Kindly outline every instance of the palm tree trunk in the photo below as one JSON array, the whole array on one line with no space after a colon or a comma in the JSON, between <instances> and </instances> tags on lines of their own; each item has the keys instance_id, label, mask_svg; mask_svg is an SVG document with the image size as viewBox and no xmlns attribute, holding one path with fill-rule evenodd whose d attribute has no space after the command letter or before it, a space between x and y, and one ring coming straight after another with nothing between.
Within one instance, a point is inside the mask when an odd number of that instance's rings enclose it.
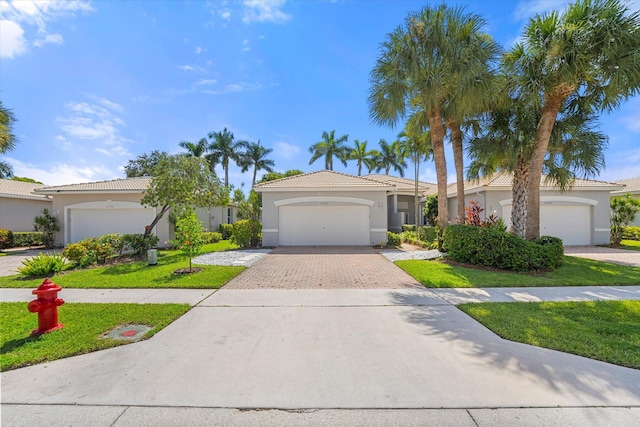
<instances>
[{"instance_id":1,"label":"palm tree trunk","mask_svg":"<svg viewBox=\"0 0 640 427\"><path fill-rule=\"evenodd\" d=\"M454 120L446 122L451 132L451 138L456 172L457 202L457 210L456 223L460 224L464 224L466 219L464 185L463 144L462 132L460 127L460 123Z\"/></svg>"},{"instance_id":2,"label":"palm tree trunk","mask_svg":"<svg viewBox=\"0 0 640 427\"><path fill-rule=\"evenodd\" d=\"M441 114L439 110L431 110L429 113L429 120L431 133L433 153L436 170L438 193L438 212L437 223L439 227L444 227L449 224L448 215L447 184L447 178L446 161L444 147L444 129Z\"/></svg>"},{"instance_id":3,"label":"palm tree trunk","mask_svg":"<svg viewBox=\"0 0 640 427\"><path fill-rule=\"evenodd\" d=\"M225 188L228 189L229 187L229 181L228 177L229 173L229 160L228 158L223 161L223 166L225 173Z\"/></svg>"},{"instance_id":4,"label":"palm tree trunk","mask_svg":"<svg viewBox=\"0 0 640 427\"><path fill-rule=\"evenodd\" d=\"M564 84L555 87L553 91L547 96L545 96L545 104L543 108L541 117L537 127L532 157L529 163L529 175L527 205L526 238L530 240L537 239L540 235L540 186L543 164L547 151L549 140L559 111L566 97L571 94L574 90L573 86Z\"/></svg>"},{"instance_id":5,"label":"palm tree trunk","mask_svg":"<svg viewBox=\"0 0 640 427\"><path fill-rule=\"evenodd\" d=\"M510 232L522 238L525 238L527 213L527 205L528 183L529 178L527 165L520 155L517 162L517 166L514 170L513 174L512 193L511 227Z\"/></svg>"},{"instance_id":6,"label":"palm tree trunk","mask_svg":"<svg viewBox=\"0 0 640 427\"><path fill-rule=\"evenodd\" d=\"M255 185L257 173L258 168L255 165L254 168L252 183L251 190L252 190Z\"/></svg>"},{"instance_id":7,"label":"palm tree trunk","mask_svg":"<svg viewBox=\"0 0 640 427\"><path fill-rule=\"evenodd\" d=\"M362 162L363 161L358 161L358 176L361 176Z\"/></svg>"},{"instance_id":8,"label":"palm tree trunk","mask_svg":"<svg viewBox=\"0 0 640 427\"><path fill-rule=\"evenodd\" d=\"M418 152L416 151L414 159L415 176L414 189L414 221L415 225L416 237L419 238L418 228L420 224L418 220L419 214L419 191L418 187L419 173L419 164L420 156Z\"/></svg>"}]
</instances>

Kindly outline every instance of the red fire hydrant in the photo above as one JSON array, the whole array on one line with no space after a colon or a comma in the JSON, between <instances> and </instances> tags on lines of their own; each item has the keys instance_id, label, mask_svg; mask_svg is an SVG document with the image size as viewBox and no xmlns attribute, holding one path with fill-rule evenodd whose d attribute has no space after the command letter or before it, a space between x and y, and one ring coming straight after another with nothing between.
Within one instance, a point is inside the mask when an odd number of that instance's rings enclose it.
<instances>
[{"instance_id":1,"label":"red fire hydrant","mask_svg":"<svg viewBox=\"0 0 640 427\"><path fill-rule=\"evenodd\" d=\"M42 284L36 289L32 291L32 294L37 295L37 299L28 303L28 311L34 313L38 312L38 328L32 331L32 335L39 335L59 329L63 328L63 324L58 323L58 306L64 305L64 300L57 298L57 293L63 290L47 277Z\"/></svg>"}]
</instances>

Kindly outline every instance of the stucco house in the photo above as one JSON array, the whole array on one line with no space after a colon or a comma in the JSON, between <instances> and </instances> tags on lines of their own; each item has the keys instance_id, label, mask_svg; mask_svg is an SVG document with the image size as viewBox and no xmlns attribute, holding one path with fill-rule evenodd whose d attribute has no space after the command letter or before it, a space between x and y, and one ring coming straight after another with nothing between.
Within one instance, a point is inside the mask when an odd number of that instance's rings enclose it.
<instances>
[{"instance_id":1,"label":"stucco house","mask_svg":"<svg viewBox=\"0 0 640 427\"><path fill-rule=\"evenodd\" d=\"M540 198L540 234L560 237L566 245L595 245L608 244L610 240L610 212L609 205L610 193L624 188L621 184L585 179L576 179L571 189L562 193L558 187L545 183L546 175L541 177ZM499 173L489 177L474 181L465 182L465 202L468 206L472 200L478 203L484 210L483 214L486 218L491 215L502 218L508 228L511 224L512 192L512 175L508 173ZM457 209L456 188L455 183L448 186L448 206L450 218L455 218Z\"/></svg>"},{"instance_id":2,"label":"stucco house","mask_svg":"<svg viewBox=\"0 0 640 427\"><path fill-rule=\"evenodd\" d=\"M146 226L152 222L156 214L156 208L142 206L140 202L150 182L150 176L66 185L40 187L34 190L36 194L51 197L53 214L57 216L60 229L56 236L55 245L65 245L90 237L96 237L111 233L143 233ZM205 209L197 209L197 213L206 231L217 231L220 222L234 222L237 214L235 205ZM161 246L165 246L167 241L174 238L174 232L166 214L158 223L153 231L158 236Z\"/></svg>"},{"instance_id":3,"label":"stucco house","mask_svg":"<svg viewBox=\"0 0 640 427\"><path fill-rule=\"evenodd\" d=\"M370 174L363 177L377 180L393 186L394 188L387 193L388 225L388 230L397 233L402 232L402 225L407 224L415 224L415 180L407 178L378 174ZM437 193L437 184L426 182L418 181L418 193L419 199L426 195ZM418 224L424 224L423 211L424 204L419 203L418 220Z\"/></svg>"},{"instance_id":4,"label":"stucco house","mask_svg":"<svg viewBox=\"0 0 640 427\"><path fill-rule=\"evenodd\" d=\"M367 246L385 242L388 225L387 193L395 189L393 185L373 179L324 170L280 179L255 185L254 190L262 194L262 228L264 246L339 245L360 245Z\"/></svg>"},{"instance_id":5,"label":"stucco house","mask_svg":"<svg viewBox=\"0 0 640 427\"><path fill-rule=\"evenodd\" d=\"M6 229L16 232L28 232L34 230L34 218L41 214L42 210L46 208L51 210L52 206L52 202L51 198L43 194L34 194L33 190L44 187L43 185L4 179L0 179L0 229Z\"/></svg>"},{"instance_id":6,"label":"stucco house","mask_svg":"<svg viewBox=\"0 0 640 427\"><path fill-rule=\"evenodd\" d=\"M637 178L632 178L615 181L615 183L620 184L625 186L623 189L610 192L612 197L618 196L622 196L626 194L630 194L634 198L640 200L640 177L635 177ZM640 214L638 214L635 219L630 225L636 226L640 226Z\"/></svg>"}]
</instances>

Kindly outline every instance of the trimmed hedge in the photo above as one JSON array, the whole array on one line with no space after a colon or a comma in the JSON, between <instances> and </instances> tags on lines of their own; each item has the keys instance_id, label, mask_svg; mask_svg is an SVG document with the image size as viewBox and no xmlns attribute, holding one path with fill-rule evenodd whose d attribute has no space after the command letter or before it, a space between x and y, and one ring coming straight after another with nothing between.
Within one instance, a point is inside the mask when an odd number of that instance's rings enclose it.
<instances>
[{"instance_id":1,"label":"trimmed hedge","mask_svg":"<svg viewBox=\"0 0 640 427\"><path fill-rule=\"evenodd\" d=\"M39 246L44 245L43 234L40 232L14 232L14 247L22 247Z\"/></svg>"},{"instance_id":2,"label":"trimmed hedge","mask_svg":"<svg viewBox=\"0 0 640 427\"><path fill-rule=\"evenodd\" d=\"M443 249L453 261L481 266L498 268L520 272L526 272L555 269L562 264L564 254L562 240L555 237L543 236L534 241L528 241L494 227L485 227L465 225L452 225L445 228L443 238Z\"/></svg>"},{"instance_id":3,"label":"trimmed hedge","mask_svg":"<svg viewBox=\"0 0 640 427\"><path fill-rule=\"evenodd\" d=\"M401 235L396 233L390 232L388 230L387 235L387 240L386 245L389 247L396 247L401 245L402 241Z\"/></svg>"},{"instance_id":4,"label":"trimmed hedge","mask_svg":"<svg viewBox=\"0 0 640 427\"><path fill-rule=\"evenodd\" d=\"M623 231L622 238L628 240L640 240L640 226L627 226L622 229L624 230Z\"/></svg>"},{"instance_id":5,"label":"trimmed hedge","mask_svg":"<svg viewBox=\"0 0 640 427\"><path fill-rule=\"evenodd\" d=\"M12 231L4 229L0 229L0 249L5 249L13 247L14 243L14 235Z\"/></svg>"},{"instance_id":6,"label":"trimmed hedge","mask_svg":"<svg viewBox=\"0 0 640 427\"><path fill-rule=\"evenodd\" d=\"M205 244L214 243L216 243L222 240L222 234L218 232L203 232L202 235L202 239Z\"/></svg>"},{"instance_id":7,"label":"trimmed hedge","mask_svg":"<svg viewBox=\"0 0 640 427\"><path fill-rule=\"evenodd\" d=\"M229 240L233 233L233 224L228 224L224 223L219 225L218 232L221 233L223 241L224 240Z\"/></svg>"}]
</instances>

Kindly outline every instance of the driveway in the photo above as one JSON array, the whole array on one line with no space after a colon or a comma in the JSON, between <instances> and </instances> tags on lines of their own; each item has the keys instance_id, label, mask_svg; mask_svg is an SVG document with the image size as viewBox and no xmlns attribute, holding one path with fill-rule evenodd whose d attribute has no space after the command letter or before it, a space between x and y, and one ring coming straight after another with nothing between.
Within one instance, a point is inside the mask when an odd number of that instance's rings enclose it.
<instances>
[{"instance_id":1,"label":"driveway","mask_svg":"<svg viewBox=\"0 0 640 427\"><path fill-rule=\"evenodd\" d=\"M423 288L418 282L372 248L356 246L352 247L334 247L315 246L311 247L278 247L250 268L225 285L224 289L386 289Z\"/></svg>"},{"instance_id":2,"label":"driveway","mask_svg":"<svg viewBox=\"0 0 640 427\"><path fill-rule=\"evenodd\" d=\"M61 253L60 249L33 249L31 250L9 253L5 256L0 257L0 276L6 276L18 274L18 268L22 266L23 260L37 255L40 253Z\"/></svg>"},{"instance_id":3,"label":"driveway","mask_svg":"<svg viewBox=\"0 0 640 427\"><path fill-rule=\"evenodd\" d=\"M597 246L567 246L565 249L565 255L567 255L584 258L631 266L640 267L640 251L634 251L621 249L617 249Z\"/></svg>"}]
</instances>

